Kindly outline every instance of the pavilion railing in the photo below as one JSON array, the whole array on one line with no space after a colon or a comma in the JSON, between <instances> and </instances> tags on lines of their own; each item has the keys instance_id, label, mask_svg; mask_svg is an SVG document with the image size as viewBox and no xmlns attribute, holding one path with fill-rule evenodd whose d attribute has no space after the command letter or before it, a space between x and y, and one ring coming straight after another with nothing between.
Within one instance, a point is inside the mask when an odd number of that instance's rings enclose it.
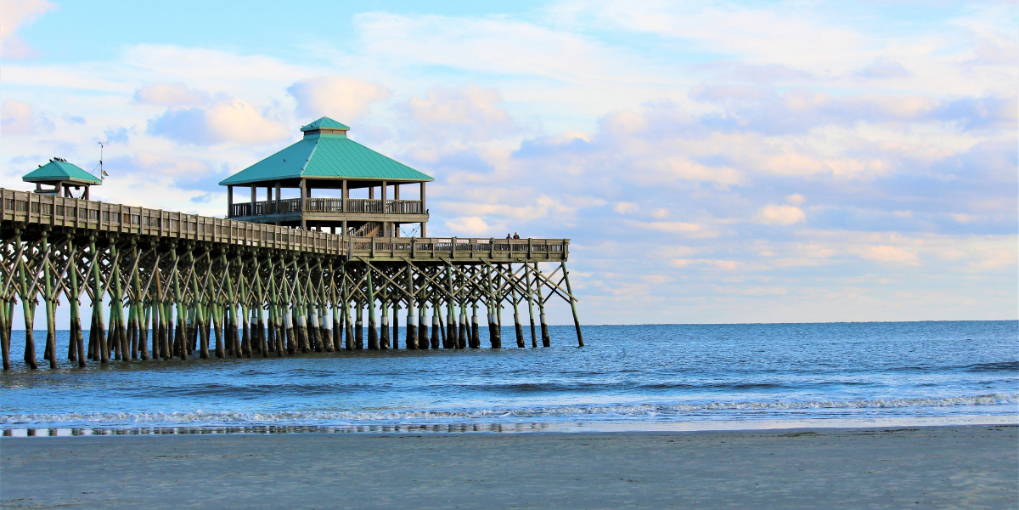
<instances>
[{"instance_id":1,"label":"pavilion railing","mask_svg":"<svg viewBox=\"0 0 1019 510\"><path fill-rule=\"evenodd\" d=\"M261 216L266 215L298 213L302 212L319 213L387 214L425 214L423 202L415 200L344 199L320 198L308 198L303 200L298 198L233 204L229 212L229 217Z\"/></svg>"}]
</instances>

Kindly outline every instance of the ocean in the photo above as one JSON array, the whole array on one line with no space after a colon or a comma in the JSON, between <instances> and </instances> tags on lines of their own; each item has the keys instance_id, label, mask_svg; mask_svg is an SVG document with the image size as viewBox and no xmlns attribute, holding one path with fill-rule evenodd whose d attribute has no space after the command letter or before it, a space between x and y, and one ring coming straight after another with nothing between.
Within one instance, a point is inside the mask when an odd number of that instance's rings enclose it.
<instances>
[{"instance_id":1,"label":"ocean","mask_svg":"<svg viewBox=\"0 0 1019 510\"><path fill-rule=\"evenodd\" d=\"M0 427L4 435L229 432L293 432L311 430L345 432L405 432L707 429L888 423L923 424L1019 420L1019 322L1010 321L585 326L585 348L576 348L572 326L551 326L552 348L320 353L296 357L215 360L119 362L77 370L65 360L68 332L59 332L60 369L27 370L21 362L23 333L15 330L12 341L13 370L0 374ZM44 331L36 334L40 366ZM512 328L504 329L503 338L513 344Z\"/></svg>"}]
</instances>

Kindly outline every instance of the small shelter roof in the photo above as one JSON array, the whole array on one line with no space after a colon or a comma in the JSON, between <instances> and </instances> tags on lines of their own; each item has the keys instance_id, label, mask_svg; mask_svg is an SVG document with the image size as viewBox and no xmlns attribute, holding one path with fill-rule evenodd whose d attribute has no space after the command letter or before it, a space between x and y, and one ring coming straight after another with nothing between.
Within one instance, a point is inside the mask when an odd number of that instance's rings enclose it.
<instances>
[{"instance_id":1,"label":"small shelter roof","mask_svg":"<svg viewBox=\"0 0 1019 510\"><path fill-rule=\"evenodd\" d=\"M349 126L328 117L322 117L313 122L301 127L301 131L305 132L323 129L350 130Z\"/></svg>"},{"instance_id":2,"label":"small shelter roof","mask_svg":"<svg viewBox=\"0 0 1019 510\"><path fill-rule=\"evenodd\" d=\"M303 139L221 181L219 185L239 185L302 178L368 180L411 181L417 182L432 181L432 177L356 142L346 136L347 126L327 117L323 117L302 127Z\"/></svg>"},{"instance_id":3,"label":"small shelter roof","mask_svg":"<svg viewBox=\"0 0 1019 510\"><path fill-rule=\"evenodd\" d=\"M23 176L23 181L28 182L69 182L79 184L101 184L101 179L73 164L68 162L62 158L52 158L48 163L41 165L36 169Z\"/></svg>"}]
</instances>

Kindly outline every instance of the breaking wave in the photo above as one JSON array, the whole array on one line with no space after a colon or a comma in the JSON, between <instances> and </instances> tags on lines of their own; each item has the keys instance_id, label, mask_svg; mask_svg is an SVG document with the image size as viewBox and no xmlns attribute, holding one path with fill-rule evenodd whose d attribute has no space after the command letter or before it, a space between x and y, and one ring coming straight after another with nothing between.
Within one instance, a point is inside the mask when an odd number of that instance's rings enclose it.
<instances>
[{"instance_id":1,"label":"breaking wave","mask_svg":"<svg viewBox=\"0 0 1019 510\"><path fill-rule=\"evenodd\" d=\"M365 411L237 412L206 411L129 413L124 412L32 414L15 414L0 416L0 429L27 425L40 426L127 426L150 425L168 426L297 425L350 425L394 423L465 423L477 420L488 422L516 422L530 420L667 420L678 421L695 416L703 418L706 413L720 412L728 419L745 413L808 410L843 410L941 408L976 406L1009 406L1012 414L1017 410L1009 405L1019 404L1019 394L986 394L960 397L883 399L834 401L830 400L804 401L739 401L725 402L586 405L512 408L410 409Z\"/></svg>"}]
</instances>

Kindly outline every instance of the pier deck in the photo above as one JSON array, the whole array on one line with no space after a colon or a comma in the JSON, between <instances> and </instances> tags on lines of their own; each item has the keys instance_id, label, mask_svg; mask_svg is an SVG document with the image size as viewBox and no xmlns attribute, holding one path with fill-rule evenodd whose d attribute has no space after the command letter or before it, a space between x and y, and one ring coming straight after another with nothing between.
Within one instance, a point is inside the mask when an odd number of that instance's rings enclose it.
<instances>
[{"instance_id":1,"label":"pier deck","mask_svg":"<svg viewBox=\"0 0 1019 510\"><path fill-rule=\"evenodd\" d=\"M491 262L553 262L566 261L568 257L569 239L413 238L349 237L323 232L117 204L37 194L0 188L0 219L6 229L20 223L29 235L41 228L67 228L77 230L127 234L251 247L363 258L375 261L397 261L470 263Z\"/></svg>"}]
</instances>

